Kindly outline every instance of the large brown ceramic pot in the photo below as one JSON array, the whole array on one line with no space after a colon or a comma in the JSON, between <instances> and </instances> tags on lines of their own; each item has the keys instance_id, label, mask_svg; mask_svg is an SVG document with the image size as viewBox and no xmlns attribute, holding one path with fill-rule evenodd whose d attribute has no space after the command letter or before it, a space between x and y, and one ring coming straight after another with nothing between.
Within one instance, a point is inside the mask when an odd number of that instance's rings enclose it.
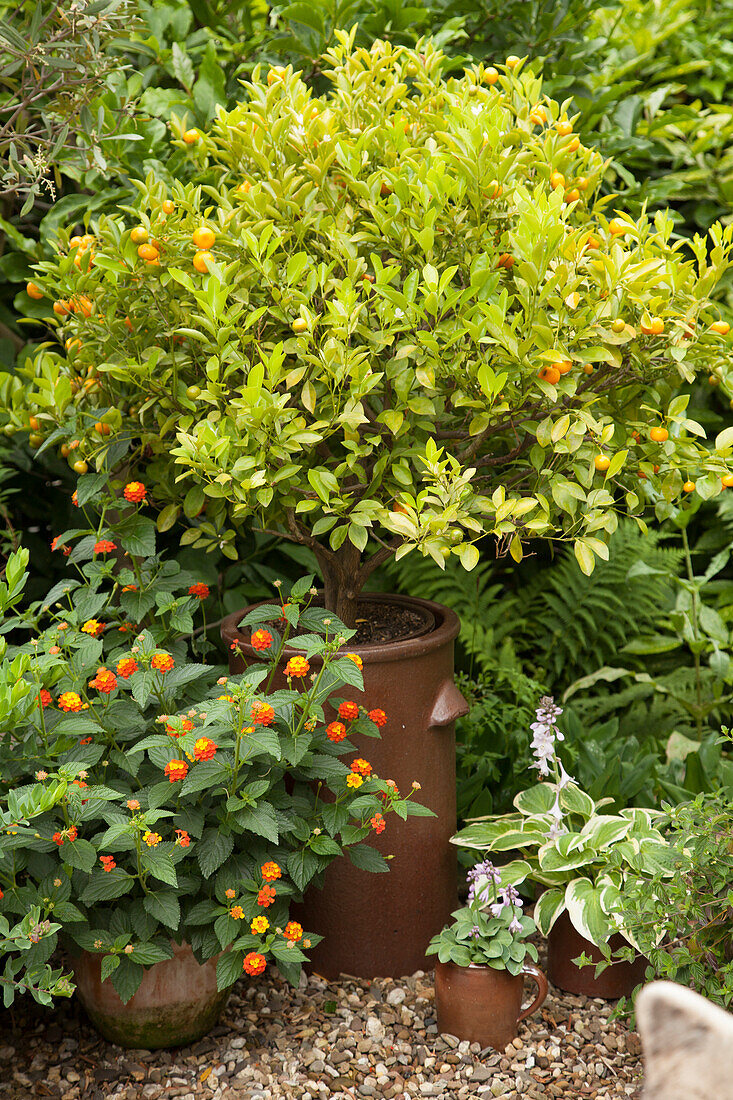
<instances>
[{"instance_id":1,"label":"large brown ceramic pot","mask_svg":"<svg viewBox=\"0 0 733 1100\"><path fill-rule=\"evenodd\" d=\"M404 976L424 967L427 944L447 922L456 905L457 881L455 850L449 842L456 828L455 721L468 707L454 684L453 650L460 623L453 612L437 603L400 596L368 595L362 602L380 607L388 602L415 613L422 620L421 635L383 644L348 645L348 651L357 652L363 659L364 692L346 687L338 693L370 708L381 707L389 717L380 739L354 736L360 754L367 758L380 778L393 779L403 793L409 792L414 779L422 785L417 798L434 812L436 817L410 817L405 823L391 814L384 834L369 841L385 855L393 855L388 874L374 874L355 868L348 857L335 861L326 872L324 890L311 889L297 917L306 928L325 937L311 953L312 969L331 979L343 972L361 977ZM249 644L250 632L238 633L237 626L248 609L225 618L221 635L228 645L238 638L243 656L230 657L230 670L234 675L259 658ZM287 686L282 676L273 687Z\"/></svg>"},{"instance_id":2,"label":"large brown ceramic pot","mask_svg":"<svg viewBox=\"0 0 733 1100\"><path fill-rule=\"evenodd\" d=\"M526 963L521 974L514 976L503 970L497 970L487 966L473 965L466 967L437 961L435 975L435 989L438 1032L455 1035L459 1039L502 1050L516 1037L519 1023L538 1009L544 1001L548 992L547 980L541 970L532 964ZM523 975L529 975L538 985L537 996L527 1008L522 1011Z\"/></svg>"},{"instance_id":3,"label":"large brown ceramic pot","mask_svg":"<svg viewBox=\"0 0 733 1100\"><path fill-rule=\"evenodd\" d=\"M575 929L567 912L563 912L551 929L548 938L547 975L552 984L565 991L597 998L614 999L630 995L634 988L644 981L647 961L643 956L639 956L631 963L623 961L611 964L596 979L594 965L579 967L572 961L584 953L596 963L604 959L601 951ZM625 945L626 941L618 934L611 938L609 945L612 952Z\"/></svg>"},{"instance_id":4,"label":"large brown ceramic pot","mask_svg":"<svg viewBox=\"0 0 733 1100\"><path fill-rule=\"evenodd\" d=\"M129 1048L154 1049L184 1045L201 1038L216 1024L231 990L217 991L216 968L218 956L201 965L197 962L189 945L170 943L174 953L173 959L157 963L145 971L140 987L125 1005L113 987L111 980L101 981L101 956L84 951L74 965L76 991L93 1025L107 1040Z\"/></svg>"}]
</instances>

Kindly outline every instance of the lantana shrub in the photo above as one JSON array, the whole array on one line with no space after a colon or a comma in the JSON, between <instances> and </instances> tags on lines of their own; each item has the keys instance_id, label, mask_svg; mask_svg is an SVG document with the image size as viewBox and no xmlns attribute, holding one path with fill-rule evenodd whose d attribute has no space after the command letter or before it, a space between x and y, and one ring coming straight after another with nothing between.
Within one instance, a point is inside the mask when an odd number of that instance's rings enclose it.
<instances>
[{"instance_id":1,"label":"lantana shrub","mask_svg":"<svg viewBox=\"0 0 733 1100\"><path fill-rule=\"evenodd\" d=\"M293 69L255 69L239 106L219 112L208 133L187 132L174 139L199 165L197 182L167 187L152 175L139 184L140 202L77 238L61 232L57 260L38 265L34 292L48 299L53 338L6 388L6 431L30 427L33 446L58 445L78 471L103 461L107 449L127 439L167 529L182 515L190 524L183 541L236 555L235 528L252 523L313 549L323 574L326 605L353 626L358 594L378 563L416 548L442 564L453 554L469 569L478 561L477 539L488 533L518 561L530 536L571 539L581 568L590 573L623 512L640 518L649 507L662 519L685 492L713 498L729 483L733 428L722 431L712 446L676 391L701 373L730 373L729 329L709 297L729 266L733 227L713 226L707 239L674 240L671 216L633 218L598 193L607 166L576 135L572 104L543 97L541 80L516 59L446 78L444 55L428 42L413 50L378 42L359 50L344 32L322 62L331 90L319 98Z\"/></svg>"},{"instance_id":2,"label":"lantana shrub","mask_svg":"<svg viewBox=\"0 0 733 1100\"><path fill-rule=\"evenodd\" d=\"M388 828L387 817L431 813L413 800L420 783L402 794L390 778L378 776L350 739L356 733L377 738L390 719L379 707L367 713L348 697L363 686L359 657L337 654L353 633L313 601L312 577L304 578L266 612L277 622L264 624L261 608L247 620L260 660L239 677L192 659L195 616L208 596L207 586L156 553L154 522L146 516L146 487L142 482L117 483L100 474L82 476L75 494L80 524L54 537L55 551L67 555L72 575L57 584L42 601L20 611L23 557L11 558L3 633L12 632L2 646L3 737L0 741L0 940L16 919L17 950L22 951L21 934L37 933L38 949L29 954L30 980L47 961L61 932L78 947L101 956L101 972L125 1002L136 992L146 966L172 957L171 940L190 943L199 962L216 956L219 988L230 986L243 971L256 977L272 960L289 980L297 981L308 947L319 939L290 917L289 906L343 852L362 870L388 871L388 861L366 840ZM338 719L326 720L325 700L338 706ZM285 673L287 688L272 690L277 670ZM55 972L41 972L46 987L61 979ZM299 652L284 661L285 642Z\"/></svg>"}]
</instances>

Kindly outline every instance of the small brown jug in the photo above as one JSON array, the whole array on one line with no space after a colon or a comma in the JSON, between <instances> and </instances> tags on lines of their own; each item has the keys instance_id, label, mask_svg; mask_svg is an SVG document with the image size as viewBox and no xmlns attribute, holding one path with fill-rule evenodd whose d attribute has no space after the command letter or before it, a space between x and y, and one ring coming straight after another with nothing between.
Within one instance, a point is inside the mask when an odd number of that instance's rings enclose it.
<instances>
[{"instance_id":1,"label":"small brown jug","mask_svg":"<svg viewBox=\"0 0 733 1100\"><path fill-rule=\"evenodd\" d=\"M501 1051L517 1036L518 1024L541 1006L548 993L547 981L542 971L531 963L524 964L521 974L514 976L505 971L481 965L459 966L453 963L436 961L435 986L438 1030L472 1042L478 1042L482 1048L490 1046ZM523 975L529 975L538 984L537 998L522 1011Z\"/></svg>"}]
</instances>

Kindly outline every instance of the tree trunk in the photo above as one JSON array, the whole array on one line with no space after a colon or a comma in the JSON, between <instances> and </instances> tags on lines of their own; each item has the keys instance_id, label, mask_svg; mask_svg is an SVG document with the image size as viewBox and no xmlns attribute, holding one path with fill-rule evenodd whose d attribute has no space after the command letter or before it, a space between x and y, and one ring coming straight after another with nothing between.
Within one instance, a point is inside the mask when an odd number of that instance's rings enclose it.
<instances>
[{"instance_id":1,"label":"tree trunk","mask_svg":"<svg viewBox=\"0 0 733 1100\"><path fill-rule=\"evenodd\" d=\"M348 629L356 629L357 601L366 578L362 574L360 569L361 557L360 551L346 541L339 550L327 556L315 551L320 566L324 584L325 607L335 613Z\"/></svg>"}]
</instances>

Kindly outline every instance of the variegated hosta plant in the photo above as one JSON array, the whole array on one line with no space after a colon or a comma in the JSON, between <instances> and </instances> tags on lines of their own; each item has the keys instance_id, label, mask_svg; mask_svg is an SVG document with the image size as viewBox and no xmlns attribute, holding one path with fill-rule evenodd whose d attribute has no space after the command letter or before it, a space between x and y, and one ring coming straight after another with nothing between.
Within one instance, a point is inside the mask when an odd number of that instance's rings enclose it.
<instances>
[{"instance_id":1,"label":"variegated hosta plant","mask_svg":"<svg viewBox=\"0 0 733 1100\"><path fill-rule=\"evenodd\" d=\"M629 875L636 879L639 874L664 873L669 863L669 847L656 823L662 815L654 809L630 807L612 815L602 811L613 799L595 801L568 776L556 754L555 741L563 739L555 724L561 711L550 699L543 699L533 726L533 749L541 777L554 777L554 782L541 782L519 793L513 801L517 812L476 819L454 837L452 843L475 852L520 852L521 859L512 862L514 885L529 880L546 887L535 905L534 918L539 930L546 936L564 911L578 932L603 950L614 933L619 931L630 942L634 942L620 920L620 903Z\"/></svg>"}]
</instances>

